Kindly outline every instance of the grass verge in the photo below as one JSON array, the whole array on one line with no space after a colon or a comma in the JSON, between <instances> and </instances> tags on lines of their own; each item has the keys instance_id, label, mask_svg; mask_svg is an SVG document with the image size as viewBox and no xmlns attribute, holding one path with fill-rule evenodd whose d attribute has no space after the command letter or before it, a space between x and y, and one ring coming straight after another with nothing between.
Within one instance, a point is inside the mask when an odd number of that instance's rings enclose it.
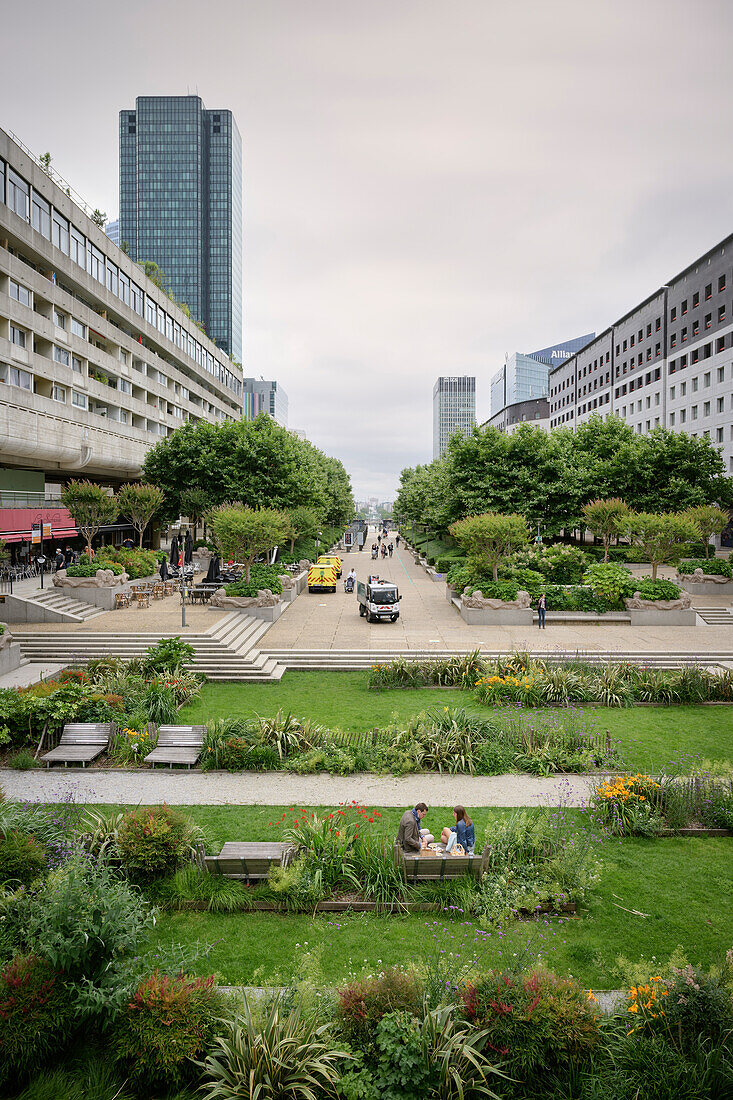
<instances>
[{"instance_id":1,"label":"grass verge","mask_svg":"<svg viewBox=\"0 0 733 1100\"><path fill-rule=\"evenodd\" d=\"M385 725L394 717L404 720L425 709L438 706L460 707L486 715L492 710L477 703L469 692L458 690L415 689L375 692L367 688L367 672L288 672L279 683L210 683L205 685L200 696L180 713L181 723L201 723L221 717L250 717L255 714L271 718L279 709L329 727L358 732ZM585 708L583 713L603 731L608 730L612 738L618 740L625 767L632 771L659 771L676 765L683 755L733 762L733 706L705 707L641 707L625 709Z\"/></svg>"}]
</instances>

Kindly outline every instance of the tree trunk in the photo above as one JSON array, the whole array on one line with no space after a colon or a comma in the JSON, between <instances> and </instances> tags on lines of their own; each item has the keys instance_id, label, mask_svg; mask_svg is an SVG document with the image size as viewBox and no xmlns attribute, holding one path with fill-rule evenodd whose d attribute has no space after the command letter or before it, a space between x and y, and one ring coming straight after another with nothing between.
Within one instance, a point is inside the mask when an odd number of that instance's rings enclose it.
<instances>
[{"instance_id":1,"label":"tree trunk","mask_svg":"<svg viewBox=\"0 0 733 1100\"><path fill-rule=\"evenodd\" d=\"M658 563L654 562L652 564L652 580L656 582L657 576Z\"/></svg>"},{"instance_id":2,"label":"tree trunk","mask_svg":"<svg viewBox=\"0 0 733 1100\"><path fill-rule=\"evenodd\" d=\"M246 582L250 584L251 576L251 564L248 560L245 565L245 572Z\"/></svg>"},{"instance_id":3,"label":"tree trunk","mask_svg":"<svg viewBox=\"0 0 733 1100\"><path fill-rule=\"evenodd\" d=\"M92 541L90 536L87 541L87 549L88 559L91 564L92 561Z\"/></svg>"},{"instance_id":4,"label":"tree trunk","mask_svg":"<svg viewBox=\"0 0 733 1100\"><path fill-rule=\"evenodd\" d=\"M604 550L604 563L608 562L610 536L605 534L603 538Z\"/></svg>"},{"instance_id":5,"label":"tree trunk","mask_svg":"<svg viewBox=\"0 0 733 1100\"><path fill-rule=\"evenodd\" d=\"M498 563L494 563L492 566L493 574L493 579L495 583L498 583Z\"/></svg>"},{"instance_id":6,"label":"tree trunk","mask_svg":"<svg viewBox=\"0 0 733 1100\"><path fill-rule=\"evenodd\" d=\"M294 549L294 545L295 539L291 537L290 542L290 553L292 553Z\"/></svg>"},{"instance_id":7,"label":"tree trunk","mask_svg":"<svg viewBox=\"0 0 733 1100\"><path fill-rule=\"evenodd\" d=\"M144 528L143 527L139 532L139 549L141 549L142 551L143 543Z\"/></svg>"}]
</instances>

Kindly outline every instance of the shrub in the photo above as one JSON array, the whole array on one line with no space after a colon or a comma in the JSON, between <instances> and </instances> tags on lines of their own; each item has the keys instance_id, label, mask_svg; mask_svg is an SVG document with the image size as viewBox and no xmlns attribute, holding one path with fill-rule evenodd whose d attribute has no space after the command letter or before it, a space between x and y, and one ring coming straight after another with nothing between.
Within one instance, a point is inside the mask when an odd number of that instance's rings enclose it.
<instances>
[{"instance_id":1,"label":"shrub","mask_svg":"<svg viewBox=\"0 0 733 1100\"><path fill-rule=\"evenodd\" d=\"M21 771L30 770L39 767L39 763L30 749L23 748L10 755L7 763L9 768Z\"/></svg>"},{"instance_id":2,"label":"shrub","mask_svg":"<svg viewBox=\"0 0 733 1100\"><path fill-rule=\"evenodd\" d=\"M178 709L176 697L174 691L165 684L154 681L149 684L139 701L139 705L147 714L148 720L156 724L169 725L175 724Z\"/></svg>"},{"instance_id":3,"label":"shrub","mask_svg":"<svg viewBox=\"0 0 733 1100\"><path fill-rule=\"evenodd\" d=\"M117 844L123 866L134 880L145 882L173 873L182 862L190 844L191 830L187 819L179 812L164 805L130 811L124 815L118 831Z\"/></svg>"},{"instance_id":4,"label":"shrub","mask_svg":"<svg viewBox=\"0 0 733 1100\"><path fill-rule=\"evenodd\" d=\"M69 1040L73 1021L73 1010L68 991L58 973L48 961L34 954L16 956L0 974L0 1081L16 1084L37 1071L56 1057Z\"/></svg>"},{"instance_id":5,"label":"shrub","mask_svg":"<svg viewBox=\"0 0 733 1100\"><path fill-rule=\"evenodd\" d=\"M571 979L560 979L547 971L521 976L499 971L478 979L468 985L461 994L465 1016L478 1027L486 1031L488 1047L505 1061L507 1072L522 1076L567 1069L571 1062L578 1062L589 1056L600 1040L599 1013L597 1006L579 984Z\"/></svg>"},{"instance_id":6,"label":"shrub","mask_svg":"<svg viewBox=\"0 0 733 1100\"><path fill-rule=\"evenodd\" d=\"M729 563L720 559L715 558L707 559L683 560L678 565L678 572L682 575L688 575L694 573L696 569L701 568L704 574L720 576L730 578L733 576L733 572Z\"/></svg>"},{"instance_id":7,"label":"shrub","mask_svg":"<svg viewBox=\"0 0 733 1100\"><path fill-rule=\"evenodd\" d=\"M215 1039L213 1049L199 1065L204 1072L204 1080L199 1090L211 1100L237 1100L241 1097L276 1097L280 1100L297 1100L332 1095L341 1075L341 1068L351 1057L345 1052L334 1049L328 1035L328 1028L303 1019L298 1008L286 1012L277 1000L266 1010L260 1025L255 1021L246 995L241 1013L224 1024L223 1033Z\"/></svg>"},{"instance_id":8,"label":"shrub","mask_svg":"<svg viewBox=\"0 0 733 1100\"><path fill-rule=\"evenodd\" d=\"M649 817L654 811L654 807L660 787L659 783L647 775L637 774L633 776L620 776L599 782L594 793L594 803L607 825L615 832L633 835L639 820L643 820L642 815Z\"/></svg>"},{"instance_id":9,"label":"shrub","mask_svg":"<svg viewBox=\"0 0 733 1100\"><path fill-rule=\"evenodd\" d=\"M97 570L102 569L111 570L116 576L120 575L124 572L123 567L119 564L110 560L106 560L96 557L92 563L86 562L81 562L76 565L69 566L66 571L67 576L88 578L95 577Z\"/></svg>"},{"instance_id":10,"label":"shrub","mask_svg":"<svg viewBox=\"0 0 733 1100\"><path fill-rule=\"evenodd\" d=\"M709 791L703 800L701 812L701 820L703 825L710 828L722 828L733 829L733 787L719 784Z\"/></svg>"},{"instance_id":11,"label":"shrub","mask_svg":"<svg viewBox=\"0 0 733 1100\"><path fill-rule=\"evenodd\" d=\"M668 988L668 994L663 1002L667 1025L671 1030L672 1038L686 1051L700 1038L705 1038L714 1043L720 1042L725 1035L733 1032L733 999L730 992L719 976L706 974L690 965L673 970L673 979Z\"/></svg>"},{"instance_id":12,"label":"shrub","mask_svg":"<svg viewBox=\"0 0 733 1100\"><path fill-rule=\"evenodd\" d=\"M339 1000L336 1012L336 1018L340 1031L350 1044L360 1047L371 1047L374 1043L377 1024L388 1013L404 1011L417 1018L421 1013L423 992L416 975L393 966L379 975L358 979L338 991Z\"/></svg>"},{"instance_id":13,"label":"shrub","mask_svg":"<svg viewBox=\"0 0 733 1100\"><path fill-rule=\"evenodd\" d=\"M268 589L276 595L282 594L282 583L279 579L279 573L283 570L278 566L271 566L260 564L251 566L249 582L243 579L234 583L225 586L226 594L233 596L246 596L255 597L260 590Z\"/></svg>"},{"instance_id":14,"label":"shrub","mask_svg":"<svg viewBox=\"0 0 733 1100\"><path fill-rule=\"evenodd\" d=\"M35 837L16 830L11 830L0 838L0 883L10 882L27 886L47 871L47 863L43 847Z\"/></svg>"},{"instance_id":15,"label":"shrub","mask_svg":"<svg viewBox=\"0 0 733 1100\"><path fill-rule=\"evenodd\" d=\"M583 580L585 584L589 585L595 595L612 602L616 603L626 591L630 575L628 570L622 566L612 562L600 563L589 566L584 575Z\"/></svg>"},{"instance_id":16,"label":"shrub","mask_svg":"<svg viewBox=\"0 0 733 1100\"><path fill-rule=\"evenodd\" d=\"M626 595L630 596L638 591L643 600L675 600L680 598L680 588L672 582L662 579L653 580L648 578L634 578L630 580L627 590Z\"/></svg>"},{"instance_id":17,"label":"shrub","mask_svg":"<svg viewBox=\"0 0 733 1100\"><path fill-rule=\"evenodd\" d=\"M169 977L155 972L140 983L115 1026L114 1053L133 1087L141 1095L150 1096L152 1090L170 1093L191 1083L199 1076L194 1060L207 1054L217 1030L217 1019L224 1010L223 998L216 991L213 977L205 978Z\"/></svg>"},{"instance_id":18,"label":"shrub","mask_svg":"<svg viewBox=\"0 0 733 1100\"><path fill-rule=\"evenodd\" d=\"M193 646L186 642L179 636L161 639L146 650L142 662L145 673L155 675L172 672L176 670L184 671L189 667L195 656L195 651Z\"/></svg>"},{"instance_id":19,"label":"shrub","mask_svg":"<svg viewBox=\"0 0 733 1100\"><path fill-rule=\"evenodd\" d=\"M143 724L140 729L126 726L115 731L111 752L112 758L117 762L123 764L139 763L154 749L157 741L155 734L148 731L147 724Z\"/></svg>"}]
</instances>

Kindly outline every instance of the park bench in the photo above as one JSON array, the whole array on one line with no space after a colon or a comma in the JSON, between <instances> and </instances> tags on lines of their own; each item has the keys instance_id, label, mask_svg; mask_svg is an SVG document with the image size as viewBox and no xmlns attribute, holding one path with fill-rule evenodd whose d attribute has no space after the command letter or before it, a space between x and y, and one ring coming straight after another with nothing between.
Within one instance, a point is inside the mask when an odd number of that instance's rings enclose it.
<instances>
[{"instance_id":1,"label":"park bench","mask_svg":"<svg viewBox=\"0 0 733 1100\"><path fill-rule=\"evenodd\" d=\"M145 762L154 766L159 763L172 767L176 764L186 765L189 769L196 764L202 751L205 731L205 726L159 726L156 748L145 757Z\"/></svg>"},{"instance_id":2,"label":"park bench","mask_svg":"<svg viewBox=\"0 0 733 1100\"><path fill-rule=\"evenodd\" d=\"M69 764L80 764L84 767L95 759L108 748L115 728L112 723L72 723L64 725L59 745L43 755L42 760L48 768L51 764L63 763L65 767Z\"/></svg>"},{"instance_id":3,"label":"park bench","mask_svg":"<svg viewBox=\"0 0 733 1100\"><path fill-rule=\"evenodd\" d=\"M394 850L395 861L408 885L417 885L427 882L442 881L468 874L481 879L488 863L490 850L487 846L483 852L470 855L455 855L426 850L414 854L406 853L395 843Z\"/></svg>"},{"instance_id":4,"label":"park bench","mask_svg":"<svg viewBox=\"0 0 733 1100\"><path fill-rule=\"evenodd\" d=\"M294 851L290 844L283 842L226 842L219 855L205 856L203 844L197 844L195 857L197 866L202 873L208 873L238 880L249 884L266 880L272 867L286 866Z\"/></svg>"}]
</instances>

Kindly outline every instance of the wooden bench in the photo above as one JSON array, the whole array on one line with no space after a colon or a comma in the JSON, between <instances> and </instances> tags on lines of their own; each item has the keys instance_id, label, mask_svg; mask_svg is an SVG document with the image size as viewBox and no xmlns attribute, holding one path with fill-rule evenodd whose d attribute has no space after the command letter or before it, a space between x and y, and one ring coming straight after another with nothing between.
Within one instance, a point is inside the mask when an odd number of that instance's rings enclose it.
<instances>
[{"instance_id":1,"label":"wooden bench","mask_svg":"<svg viewBox=\"0 0 733 1100\"><path fill-rule=\"evenodd\" d=\"M467 874L473 875L480 880L485 872L491 850L487 846L482 852L471 855L454 855L425 850L414 854L406 853L396 844L394 850L396 865L401 869L406 882L410 885L417 885L424 882L442 881Z\"/></svg>"},{"instance_id":2,"label":"wooden bench","mask_svg":"<svg viewBox=\"0 0 733 1100\"><path fill-rule=\"evenodd\" d=\"M63 763L65 767L69 764L80 764L84 767L95 759L109 747L114 731L114 725L110 723L76 723L64 725L59 745L40 758L48 766L55 763Z\"/></svg>"},{"instance_id":3,"label":"wooden bench","mask_svg":"<svg viewBox=\"0 0 733 1100\"><path fill-rule=\"evenodd\" d=\"M286 866L294 852L294 848L286 842L226 842L218 856L206 856L202 842L196 845L195 854L196 865L202 873L208 873L238 880L249 884L266 880L273 867Z\"/></svg>"},{"instance_id":4,"label":"wooden bench","mask_svg":"<svg viewBox=\"0 0 733 1100\"><path fill-rule=\"evenodd\" d=\"M155 749L145 757L145 762L154 766L159 763L172 767L176 764L186 765L190 769L198 760L202 752L205 726L160 726L158 730L157 744Z\"/></svg>"}]
</instances>

